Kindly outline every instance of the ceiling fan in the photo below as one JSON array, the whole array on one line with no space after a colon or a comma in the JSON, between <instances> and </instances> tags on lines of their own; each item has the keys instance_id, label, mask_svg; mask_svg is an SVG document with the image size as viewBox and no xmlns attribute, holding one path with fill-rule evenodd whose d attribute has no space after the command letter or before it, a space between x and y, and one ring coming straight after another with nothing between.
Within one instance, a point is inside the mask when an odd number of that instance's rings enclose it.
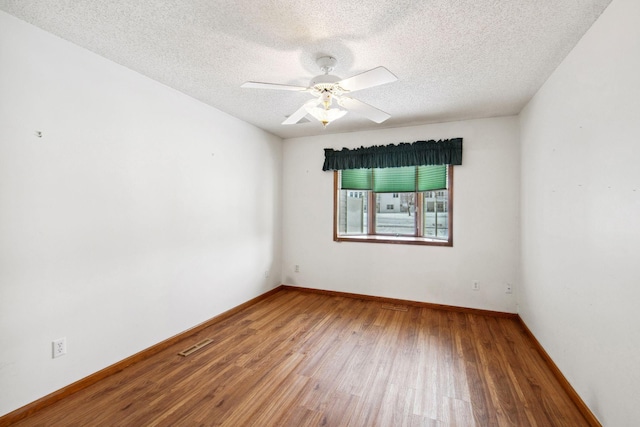
<instances>
[{"instance_id":1,"label":"ceiling fan","mask_svg":"<svg viewBox=\"0 0 640 427\"><path fill-rule=\"evenodd\" d=\"M390 118L389 114L363 102L345 95L360 90L396 81L397 77L384 67L380 66L357 75L345 79L329 74L335 67L337 60L329 55L317 58L316 62L324 74L314 77L308 87L248 81L241 85L242 88L268 89L307 92L311 94L314 98L306 102L281 124L286 125L295 124L308 114L319 120L325 127L330 123L344 116L347 112L351 111L377 123L381 123Z\"/></svg>"}]
</instances>

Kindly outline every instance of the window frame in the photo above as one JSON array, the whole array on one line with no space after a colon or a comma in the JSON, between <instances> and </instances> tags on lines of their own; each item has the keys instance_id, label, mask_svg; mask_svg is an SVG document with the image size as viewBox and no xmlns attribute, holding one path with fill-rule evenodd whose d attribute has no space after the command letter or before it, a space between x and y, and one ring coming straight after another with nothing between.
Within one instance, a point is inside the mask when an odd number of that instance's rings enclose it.
<instances>
[{"instance_id":1,"label":"window frame","mask_svg":"<svg viewBox=\"0 0 640 427\"><path fill-rule=\"evenodd\" d=\"M339 210L339 193L340 189L339 180L339 171L334 170L333 201L333 240L337 242L387 243L398 244L453 247L453 214L454 210L453 201L454 188L453 179L453 165L448 165L447 169L448 191L447 207L448 209L448 239L446 240L414 236L394 236L386 234L375 234L375 209L376 203L375 198L376 192L372 191L368 191L368 203L367 218L368 234L364 235L352 235L346 236L338 234ZM424 215L423 197L416 197L416 202L415 211L421 210L420 217L416 216L416 228L423 227ZM417 194L423 192L414 192Z\"/></svg>"}]
</instances>

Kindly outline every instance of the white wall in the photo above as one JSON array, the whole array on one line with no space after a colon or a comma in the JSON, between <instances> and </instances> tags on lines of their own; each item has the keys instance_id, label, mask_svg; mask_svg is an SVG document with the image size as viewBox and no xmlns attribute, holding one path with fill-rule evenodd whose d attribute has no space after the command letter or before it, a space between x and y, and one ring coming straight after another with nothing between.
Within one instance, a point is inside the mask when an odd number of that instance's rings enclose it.
<instances>
[{"instance_id":1,"label":"white wall","mask_svg":"<svg viewBox=\"0 0 640 427\"><path fill-rule=\"evenodd\" d=\"M640 3L636 0L614 0L521 114L522 152L522 281L519 298L521 316L586 403L605 426L637 426L640 419L640 311L638 307L640 300L640 112Z\"/></svg>"},{"instance_id":2,"label":"white wall","mask_svg":"<svg viewBox=\"0 0 640 427\"><path fill-rule=\"evenodd\" d=\"M284 141L283 206L283 277L285 283L298 286L501 311L516 312L515 296L505 294L506 282L517 285L519 257L519 150L517 117L508 117L373 131L290 139ZM324 148L341 149L431 139L446 139L455 137L463 137L463 165L454 168L454 247L443 247L345 242L333 242L333 173L322 171ZM471 291L472 280L480 281L480 291ZM300 265L300 273L294 272L294 265Z\"/></svg>"},{"instance_id":3,"label":"white wall","mask_svg":"<svg viewBox=\"0 0 640 427\"><path fill-rule=\"evenodd\" d=\"M0 416L189 328L262 293L280 283L281 195L282 140L184 95L0 12L0 263ZM52 361L51 340L66 336L69 354Z\"/></svg>"}]
</instances>

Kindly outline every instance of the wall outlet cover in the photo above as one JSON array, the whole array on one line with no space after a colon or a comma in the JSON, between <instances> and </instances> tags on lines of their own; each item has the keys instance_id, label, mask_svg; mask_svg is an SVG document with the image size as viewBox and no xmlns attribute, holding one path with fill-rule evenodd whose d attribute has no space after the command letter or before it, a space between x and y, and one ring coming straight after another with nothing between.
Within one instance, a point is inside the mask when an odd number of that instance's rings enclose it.
<instances>
[{"instance_id":1,"label":"wall outlet cover","mask_svg":"<svg viewBox=\"0 0 640 427\"><path fill-rule=\"evenodd\" d=\"M67 350L66 345L66 338L62 338L52 341L52 356L53 358L57 358L62 356L66 354Z\"/></svg>"}]
</instances>

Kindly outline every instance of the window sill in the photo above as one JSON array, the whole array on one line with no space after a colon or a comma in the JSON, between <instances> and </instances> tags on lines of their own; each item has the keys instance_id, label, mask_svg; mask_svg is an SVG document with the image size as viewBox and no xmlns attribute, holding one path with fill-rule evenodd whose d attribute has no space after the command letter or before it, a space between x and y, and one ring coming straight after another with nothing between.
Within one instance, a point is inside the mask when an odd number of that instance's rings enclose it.
<instances>
[{"instance_id":1,"label":"window sill","mask_svg":"<svg viewBox=\"0 0 640 427\"><path fill-rule=\"evenodd\" d=\"M453 247L453 241L440 240L422 237L404 236L367 235L350 235L348 236L338 236L334 237L334 241L339 242L353 242L376 243L405 244L414 245L437 246L444 246Z\"/></svg>"}]
</instances>

